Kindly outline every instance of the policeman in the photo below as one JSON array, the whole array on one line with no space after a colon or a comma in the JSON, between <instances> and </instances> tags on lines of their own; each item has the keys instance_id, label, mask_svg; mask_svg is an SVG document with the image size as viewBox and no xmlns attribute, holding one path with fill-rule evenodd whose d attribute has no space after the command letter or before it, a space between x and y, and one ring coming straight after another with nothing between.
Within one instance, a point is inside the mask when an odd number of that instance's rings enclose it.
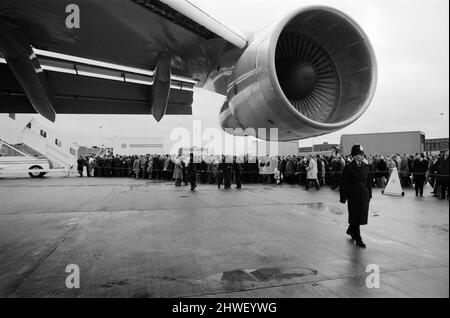
<instances>
[{"instance_id":1,"label":"policeman","mask_svg":"<svg viewBox=\"0 0 450 318\"><path fill-rule=\"evenodd\" d=\"M345 167L340 182L340 202L345 204L348 200L349 223L349 227L346 233L352 237L352 239L356 241L356 245L363 248L366 247L360 234L360 225L366 225L368 222L368 217L369 203L372 196L371 186L368 162L365 158L363 149L358 143L352 147L351 152L352 162Z\"/></svg>"}]
</instances>

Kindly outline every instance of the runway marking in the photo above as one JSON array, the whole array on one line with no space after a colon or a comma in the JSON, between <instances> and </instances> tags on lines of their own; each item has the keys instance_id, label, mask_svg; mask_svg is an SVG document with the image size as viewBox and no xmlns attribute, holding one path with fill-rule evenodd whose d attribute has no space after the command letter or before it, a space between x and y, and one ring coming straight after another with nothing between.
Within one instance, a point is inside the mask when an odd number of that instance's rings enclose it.
<instances>
[{"instance_id":1,"label":"runway marking","mask_svg":"<svg viewBox=\"0 0 450 318\"><path fill-rule=\"evenodd\" d=\"M250 269L238 269L221 273L220 281L228 283L236 283L246 281L261 282L265 282L275 280L280 280L293 279L297 277L302 277L310 275L316 275L318 270L307 268L285 269L278 267L268 267L270 268Z\"/></svg>"},{"instance_id":2,"label":"runway marking","mask_svg":"<svg viewBox=\"0 0 450 318\"><path fill-rule=\"evenodd\" d=\"M227 290L207 293L195 294L185 294L173 296L171 298L182 297L180 298L213 296L247 292L251 291L260 290L264 290L277 288L291 286L298 286L307 285L311 284L313 287L317 287L322 282L341 280L348 279L360 279L364 280L367 276L365 273L360 275L345 275L341 276L337 275L333 276L324 276L323 278L314 280L309 280L301 282L297 282L278 284L267 286L259 286L239 289L233 290ZM403 269L395 269L383 271L380 271L380 275L389 275L406 272L439 269L443 269L448 271L449 267L447 266L430 266L426 267ZM335 292L329 291L338 296Z\"/></svg>"}]
</instances>

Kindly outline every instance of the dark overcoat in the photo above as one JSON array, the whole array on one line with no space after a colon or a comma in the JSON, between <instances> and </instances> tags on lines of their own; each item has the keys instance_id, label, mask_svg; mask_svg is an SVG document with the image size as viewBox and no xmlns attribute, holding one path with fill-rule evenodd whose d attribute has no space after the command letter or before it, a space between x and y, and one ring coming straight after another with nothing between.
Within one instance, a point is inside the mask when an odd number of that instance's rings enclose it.
<instances>
[{"instance_id":1,"label":"dark overcoat","mask_svg":"<svg viewBox=\"0 0 450 318\"><path fill-rule=\"evenodd\" d=\"M196 163L190 161L188 165L186 171L187 169L187 177L190 182L193 182L197 180L197 170Z\"/></svg>"},{"instance_id":2,"label":"dark overcoat","mask_svg":"<svg viewBox=\"0 0 450 318\"><path fill-rule=\"evenodd\" d=\"M360 225L364 225L368 223L369 202L372 197L372 193L369 170L369 166L363 163L359 167L355 160L345 167L341 178L340 187L340 201L344 203L348 200L348 208L349 216L348 220L349 224Z\"/></svg>"},{"instance_id":3,"label":"dark overcoat","mask_svg":"<svg viewBox=\"0 0 450 318\"><path fill-rule=\"evenodd\" d=\"M426 178L426 173L428 170L428 161L424 160L415 159L413 163L412 172L413 170L413 175L415 182L418 182L423 184Z\"/></svg>"},{"instance_id":4,"label":"dark overcoat","mask_svg":"<svg viewBox=\"0 0 450 318\"><path fill-rule=\"evenodd\" d=\"M86 164L86 160L82 158L79 158L77 161L77 170L79 171L83 171L83 168Z\"/></svg>"}]
</instances>

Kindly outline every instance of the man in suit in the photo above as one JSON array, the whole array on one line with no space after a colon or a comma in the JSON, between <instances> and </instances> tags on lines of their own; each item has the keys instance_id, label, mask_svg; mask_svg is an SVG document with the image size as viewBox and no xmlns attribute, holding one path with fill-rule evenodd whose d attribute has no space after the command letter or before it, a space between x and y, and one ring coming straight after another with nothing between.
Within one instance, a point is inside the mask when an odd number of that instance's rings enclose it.
<instances>
[{"instance_id":1,"label":"man in suit","mask_svg":"<svg viewBox=\"0 0 450 318\"><path fill-rule=\"evenodd\" d=\"M196 184L197 178L197 174L196 163L194 163L194 158L193 153L190 153L190 158L189 163L186 170L187 174L187 178L189 181L191 186L190 190L194 191L195 190L197 186Z\"/></svg>"},{"instance_id":2,"label":"man in suit","mask_svg":"<svg viewBox=\"0 0 450 318\"><path fill-rule=\"evenodd\" d=\"M127 161L126 157L120 157L121 161L120 170L120 176L123 177L127 177L128 175L127 165Z\"/></svg>"},{"instance_id":3,"label":"man in suit","mask_svg":"<svg viewBox=\"0 0 450 318\"><path fill-rule=\"evenodd\" d=\"M112 175L112 158L113 157L109 156L105 158L104 163L104 173L106 177L111 177Z\"/></svg>"},{"instance_id":4,"label":"man in suit","mask_svg":"<svg viewBox=\"0 0 450 318\"><path fill-rule=\"evenodd\" d=\"M356 241L356 245L365 249L366 244L364 243L360 234L360 225L366 225L368 222L369 202L372 197L372 193L369 168L368 163L364 155L363 149L358 143L352 147L351 154L353 159L352 162L345 166L341 179L340 186L340 202L345 204L348 200L348 210L349 216L348 220L349 226L347 233L349 235Z\"/></svg>"},{"instance_id":5,"label":"man in suit","mask_svg":"<svg viewBox=\"0 0 450 318\"><path fill-rule=\"evenodd\" d=\"M79 174L80 177L84 176L83 175L83 167L85 166L85 162L84 158L80 156L77 161L77 170Z\"/></svg>"},{"instance_id":6,"label":"man in suit","mask_svg":"<svg viewBox=\"0 0 450 318\"><path fill-rule=\"evenodd\" d=\"M450 151L447 150L443 151L440 158L438 162L438 177L439 183L441 187L440 199L446 199L446 195L449 185L449 152Z\"/></svg>"},{"instance_id":7,"label":"man in suit","mask_svg":"<svg viewBox=\"0 0 450 318\"><path fill-rule=\"evenodd\" d=\"M200 177L200 181L201 183L205 183L207 178L207 172L208 166L204 159L205 158L201 158L201 161L199 165Z\"/></svg>"},{"instance_id":8,"label":"man in suit","mask_svg":"<svg viewBox=\"0 0 450 318\"><path fill-rule=\"evenodd\" d=\"M235 155L233 158L233 172L235 177L236 187L237 189L241 189L241 169L242 171L241 165L237 159Z\"/></svg>"},{"instance_id":9,"label":"man in suit","mask_svg":"<svg viewBox=\"0 0 450 318\"><path fill-rule=\"evenodd\" d=\"M415 195L418 196L423 196L423 189L424 183L426 179L426 173L428 170L428 164L427 160L424 159L424 155L423 153L419 155L417 153L416 159L414 160L412 168L414 181L415 185Z\"/></svg>"},{"instance_id":10,"label":"man in suit","mask_svg":"<svg viewBox=\"0 0 450 318\"><path fill-rule=\"evenodd\" d=\"M187 176L186 165L184 161L182 159L181 162L182 178L182 180L184 183L186 187L188 184L188 180Z\"/></svg>"},{"instance_id":11,"label":"man in suit","mask_svg":"<svg viewBox=\"0 0 450 318\"><path fill-rule=\"evenodd\" d=\"M220 189L222 182L224 183L224 188L228 190L231 186L231 168L229 162L228 164L226 158L223 154L222 158L222 162L219 165L219 169L218 188Z\"/></svg>"},{"instance_id":12,"label":"man in suit","mask_svg":"<svg viewBox=\"0 0 450 318\"><path fill-rule=\"evenodd\" d=\"M153 178L156 179L160 179L161 166L160 163L160 156L156 155L153 159Z\"/></svg>"},{"instance_id":13,"label":"man in suit","mask_svg":"<svg viewBox=\"0 0 450 318\"><path fill-rule=\"evenodd\" d=\"M171 179L170 174L170 170L169 172L170 166L169 168L170 164L171 161L169 155L166 154L165 159L164 157L163 168L163 179L165 180L169 180Z\"/></svg>"},{"instance_id":14,"label":"man in suit","mask_svg":"<svg viewBox=\"0 0 450 318\"><path fill-rule=\"evenodd\" d=\"M112 167L112 175L115 177L119 177L120 175L119 176L120 171L121 161L118 155L115 155L112 159L111 165Z\"/></svg>"},{"instance_id":15,"label":"man in suit","mask_svg":"<svg viewBox=\"0 0 450 318\"><path fill-rule=\"evenodd\" d=\"M104 169L103 164L104 166L104 161L103 156L98 156L96 162L97 162L98 172L98 177L103 177L104 175Z\"/></svg>"},{"instance_id":16,"label":"man in suit","mask_svg":"<svg viewBox=\"0 0 450 318\"><path fill-rule=\"evenodd\" d=\"M126 171L127 177L131 177L132 176L133 166L134 160L132 156L128 156L126 159Z\"/></svg>"},{"instance_id":17,"label":"man in suit","mask_svg":"<svg viewBox=\"0 0 450 318\"><path fill-rule=\"evenodd\" d=\"M434 155L433 154L432 158L429 163L429 171L430 183L433 188L433 189L432 193L436 195L437 193L437 178L438 164L438 160L436 156Z\"/></svg>"}]
</instances>

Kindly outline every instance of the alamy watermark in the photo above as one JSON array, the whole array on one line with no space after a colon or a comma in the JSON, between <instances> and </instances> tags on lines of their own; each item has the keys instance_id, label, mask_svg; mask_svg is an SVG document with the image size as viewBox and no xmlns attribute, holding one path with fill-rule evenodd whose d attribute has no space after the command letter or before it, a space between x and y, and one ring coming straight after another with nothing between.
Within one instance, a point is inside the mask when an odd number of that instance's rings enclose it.
<instances>
[{"instance_id":1,"label":"alamy watermark","mask_svg":"<svg viewBox=\"0 0 450 318\"><path fill-rule=\"evenodd\" d=\"M80 269L78 265L74 264L70 264L66 266L65 272L70 274L66 277L65 283L67 288L70 289L74 289L72 288L79 289L80 287Z\"/></svg>"},{"instance_id":2,"label":"alamy watermark","mask_svg":"<svg viewBox=\"0 0 450 318\"><path fill-rule=\"evenodd\" d=\"M80 28L80 9L78 5L74 4L70 4L66 6L65 13L69 13L66 18L65 21L66 26L68 29L72 29L76 28L76 29Z\"/></svg>"},{"instance_id":3,"label":"alamy watermark","mask_svg":"<svg viewBox=\"0 0 450 318\"><path fill-rule=\"evenodd\" d=\"M366 287L370 289L375 288L377 289L380 288L380 269L378 265L374 264L369 264L366 268L365 272L370 274L366 277Z\"/></svg>"},{"instance_id":4,"label":"alamy watermark","mask_svg":"<svg viewBox=\"0 0 450 318\"><path fill-rule=\"evenodd\" d=\"M180 154L180 149L187 149L182 153L189 153L189 149L194 149L201 150L202 154L207 155L220 155L224 154L226 163L232 162L235 155L239 161L244 154L254 154L249 160L254 160L254 156L279 157L279 147L278 128L248 128L244 130L240 128L226 128L223 130L216 127L211 127L203 128L201 120L196 119L192 121L192 129L188 129L184 127L178 127L171 130L169 138L172 143L169 152L171 154ZM200 159L194 156L194 160ZM258 139L254 138L256 135Z\"/></svg>"}]
</instances>

